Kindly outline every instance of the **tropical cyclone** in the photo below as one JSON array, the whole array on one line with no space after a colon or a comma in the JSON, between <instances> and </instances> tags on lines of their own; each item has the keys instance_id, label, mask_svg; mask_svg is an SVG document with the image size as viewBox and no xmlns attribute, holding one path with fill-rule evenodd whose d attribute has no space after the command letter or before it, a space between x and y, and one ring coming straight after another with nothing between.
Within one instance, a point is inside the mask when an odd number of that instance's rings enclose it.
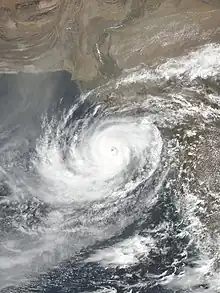
<instances>
[{"instance_id":1,"label":"tropical cyclone","mask_svg":"<svg viewBox=\"0 0 220 293\"><path fill-rule=\"evenodd\" d=\"M220 37L220 32L218 28L220 24L220 6L218 1L185 0L63 0L0 0L0 72L4 73L21 71L28 72L54 71L62 69L70 71L74 79L88 82L102 80L119 74L123 69L134 67L141 63L148 63L161 57L173 57L181 54L186 49L212 41L218 41Z\"/></svg>"}]
</instances>

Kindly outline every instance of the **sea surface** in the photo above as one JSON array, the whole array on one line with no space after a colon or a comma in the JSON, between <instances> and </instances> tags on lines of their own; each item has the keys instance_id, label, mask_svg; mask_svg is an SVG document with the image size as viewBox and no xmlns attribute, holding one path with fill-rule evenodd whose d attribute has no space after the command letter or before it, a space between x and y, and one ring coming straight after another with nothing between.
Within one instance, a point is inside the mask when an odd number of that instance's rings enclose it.
<instances>
[{"instance_id":1,"label":"sea surface","mask_svg":"<svg viewBox=\"0 0 220 293\"><path fill-rule=\"evenodd\" d=\"M69 72L1 75L0 82L0 293L27 293L31 292L62 293L66 292L77 293L168 293L203 292L212 293L220 291L219 264L219 209L220 175L219 171L220 119L220 44L210 43L187 52L179 57L162 59L159 63L148 66L143 64L122 72L119 77L110 79L100 86L84 92L80 91L77 81L72 81Z\"/></svg>"}]
</instances>

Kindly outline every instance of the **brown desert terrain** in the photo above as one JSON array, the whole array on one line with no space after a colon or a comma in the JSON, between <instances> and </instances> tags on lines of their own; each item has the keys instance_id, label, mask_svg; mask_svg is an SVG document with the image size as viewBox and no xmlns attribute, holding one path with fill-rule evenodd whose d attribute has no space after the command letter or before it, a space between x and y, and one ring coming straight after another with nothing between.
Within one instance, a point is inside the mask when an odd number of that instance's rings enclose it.
<instances>
[{"instance_id":1,"label":"brown desert terrain","mask_svg":"<svg viewBox=\"0 0 220 293\"><path fill-rule=\"evenodd\" d=\"M5 73L22 71L29 72L55 71L62 69L70 71L74 79L90 82L116 75L123 69L136 66L142 62L147 63L162 57L175 56L195 46L220 39L220 5L219 1L186 0L62 0L0 0L0 71Z\"/></svg>"}]
</instances>

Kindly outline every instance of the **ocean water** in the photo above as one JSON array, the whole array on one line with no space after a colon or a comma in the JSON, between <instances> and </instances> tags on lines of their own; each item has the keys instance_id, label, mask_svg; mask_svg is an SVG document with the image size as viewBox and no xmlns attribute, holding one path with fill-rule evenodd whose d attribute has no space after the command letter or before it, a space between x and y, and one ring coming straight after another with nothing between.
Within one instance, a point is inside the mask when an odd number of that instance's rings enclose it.
<instances>
[{"instance_id":1,"label":"ocean water","mask_svg":"<svg viewBox=\"0 0 220 293\"><path fill-rule=\"evenodd\" d=\"M220 285L218 275L219 266L218 260L219 238L218 223L219 167L219 132L220 110L219 91L220 45L213 43L198 48L180 57L165 59L159 64L150 66L142 65L125 71L116 79L112 79L105 84L87 92L80 92L75 81L71 81L70 73L64 72L36 74L2 75L0 82L0 292L45 292L49 293L78 292L114 293L119 292L135 293L140 292L156 293L163 292L218 292Z\"/></svg>"}]
</instances>

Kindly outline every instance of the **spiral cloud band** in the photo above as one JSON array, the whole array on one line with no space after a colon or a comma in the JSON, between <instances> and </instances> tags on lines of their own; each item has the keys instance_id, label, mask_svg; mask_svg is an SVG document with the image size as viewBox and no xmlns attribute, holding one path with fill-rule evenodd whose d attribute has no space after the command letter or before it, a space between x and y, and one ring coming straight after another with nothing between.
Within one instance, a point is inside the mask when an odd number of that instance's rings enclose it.
<instances>
[{"instance_id":1,"label":"spiral cloud band","mask_svg":"<svg viewBox=\"0 0 220 293\"><path fill-rule=\"evenodd\" d=\"M87 117L81 125L75 121L66 128L66 125L62 124L62 129L57 130L57 136L52 138L47 145L48 138L43 137L38 147L39 159L37 167L41 176L45 179L46 178L53 189L52 202L60 201L65 202L99 200L111 196L126 196L126 189L132 184L132 188L141 182L139 176L145 177L145 180L152 175L158 165L162 148L162 141L160 133L154 124L144 118L107 118L99 117L94 121L93 117ZM69 136L71 131L65 155L60 148L60 140L63 141L65 136ZM52 133L48 129L46 133Z\"/></svg>"},{"instance_id":2,"label":"spiral cloud band","mask_svg":"<svg viewBox=\"0 0 220 293\"><path fill-rule=\"evenodd\" d=\"M115 288L121 288L126 292L146 292L150 288L160 286L160 290L184 290L180 292L203 292L201 286L208 285L212 293L219 284L213 269L218 263L219 236L218 232L219 182L219 124L220 114L219 89L220 49L218 44L210 44L184 56L167 60L163 64L150 66L143 65L123 72L120 77L81 96L69 106L54 115L44 114L40 123L40 130L30 151L26 151L27 138L21 139L17 135L12 142L8 137L10 132L4 131L0 138L1 161L0 174L2 193L0 215L1 233L0 260L0 289L15 285L29 286L29 282L43 271L47 271L61 264L62 277L55 274L60 292L64 292L60 284L74 280L75 292L80 292L80 288L96 292L117 292ZM68 260L72 264L65 267L63 263ZM138 291L142 287L146 291ZM85 270L89 275L84 276ZM74 275L77 269L78 275Z\"/></svg>"}]
</instances>

